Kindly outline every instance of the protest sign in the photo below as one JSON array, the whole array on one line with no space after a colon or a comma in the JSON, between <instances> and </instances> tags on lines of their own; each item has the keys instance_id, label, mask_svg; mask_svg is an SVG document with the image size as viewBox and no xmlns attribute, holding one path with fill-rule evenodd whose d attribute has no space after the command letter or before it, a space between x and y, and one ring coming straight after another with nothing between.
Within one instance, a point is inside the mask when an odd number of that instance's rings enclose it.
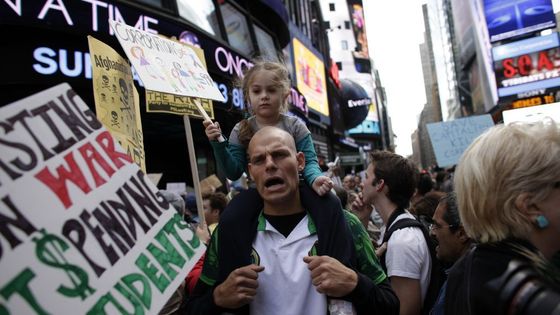
<instances>
[{"instance_id":1,"label":"protest sign","mask_svg":"<svg viewBox=\"0 0 560 315\"><path fill-rule=\"evenodd\" d=\"M216 100L224 102L224 97L216 86L197 55L189 46L134 28L122 23L111 20L110 23L118 40L143 82L145 86L149 90L185 96L197 97Z\"/></svg>"},{"instance_id":2,"label":"protest sign","mask_svg":"<svg viewBox=\"0 0 560 315\"><path fill-rule=\"evenodd\" d=\"M0 137L0 296L0 313L23 314L88 314L141 313L156 314L203 253L204 247L189 227L96 118L94 114L67 84L61 84L45 91L0 108L0 124L4 127Z\"/></svg>"},{"instance_id":3,"label":"protest sign","mask_svg":"<svg viewBox=\"0 0 560 315\"><path fill-rule=\"evenodd\" d=\"M451 166L457 164L462 154L474 139L486 130L494 125L493 121L490 115L481 115L457 119L445 122L440 122L427 124L427 127L431 142L437 160L438 166L442 167Z\"/></svg>"},{"instance_id":4,"label":"protest sign","mask_svg":"<svg viewBox=\"0 0 560 315\"><path fill-rule=\"evenodd\" d=\"M204 118L199 112L199 110L194 102L193 97L183 96L159 92L146 89L146 108L147 112L161 112L182 115L187 115L193 117ZM199 101L205 111L212 120L214 118L213 105L211 100L203 99L199 99ZM206 70L206 64L203 50L197 47L191 46L186 44L180 43L181 45L185 45L191 48L197 55Z\"/></svg>"},{"instance_id":5,"label":"protest sign","mask_svg":"<svg viewBox=\"0 0 560 315\"><path fill-rule=\"evenodd\" d=\"M220 179L214 174L200 181L201 190L204 191L212 191L222 186Z\"/></svg>"},{"instance_id":6,"label":"protest sign","mask_svg":"<svg viewBox=\"0 0 560 315\"><path fill-rule=\"evenodd\" d=\"M145 173L145 159L143 141L143 136L140 113L138 93L133 83L132 71L127 61L109 46L89 35L88 37L92 68L92 78L94 90L94 95L97 117L118 141L119 143L140 167Z\"/></svg>"}]
</instances>

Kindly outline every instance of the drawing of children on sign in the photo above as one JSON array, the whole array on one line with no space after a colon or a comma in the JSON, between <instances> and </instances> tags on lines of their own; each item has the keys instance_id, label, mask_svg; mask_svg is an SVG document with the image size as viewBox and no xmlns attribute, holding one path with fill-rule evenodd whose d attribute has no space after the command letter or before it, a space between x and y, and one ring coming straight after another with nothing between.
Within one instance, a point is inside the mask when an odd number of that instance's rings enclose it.
<instances>
[{"instance_id":1,"label":"drawing of children on sign","mask_svg":"<svg viewBox=\"0 0 560 315\"><path fill-rule=\"evenodd\" d=\"M143 67L150 76L155 79L160 79L165 80L165 78L161 76L161 74L155 69L154 68L145 56L142 48L138 46L133 46L130 50L132 55L137 59L140 61L140 66Z\"/></svg>"},{"instance_id":2,"label":"drawing of children on sign","mask_svg":"<svg viewBox=\"0 0 560 315\"><path fill-rule=\"evenodd\" d=\"M179 63L175 61L172 62L173 68L171 69L171 73L174 78L176 78L184 89L188 89L189 83L188 84L190 75L185 71L184 71Z\"/></svg>"},{"instance_id":3,"label":"drawing of children on sign","mask_svg":"<svg viewBox=\"0 0 560 315\"><path fill-rule=\"evenodd\" d=\"M166 82L168 82L173 88L175 92L181 92L181 90L177 85L172 77L170 77L168 72L166 63L159 57L155 57L156 62L160 69L162 71L166 78Z\"/></svg>"}]
</instances>

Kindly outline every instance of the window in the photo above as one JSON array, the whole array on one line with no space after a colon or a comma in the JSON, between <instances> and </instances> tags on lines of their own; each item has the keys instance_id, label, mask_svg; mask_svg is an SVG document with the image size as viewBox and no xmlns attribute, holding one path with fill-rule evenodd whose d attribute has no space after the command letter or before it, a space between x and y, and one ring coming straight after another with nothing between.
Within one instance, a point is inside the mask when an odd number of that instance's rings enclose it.
<instances>
[{"instance_id":1,"label":"window","mask_svg":"<svg viewBox=\"0 0 560 315\"><path fill-rule=\"evenodd\" d=\"M231 5L227 3L223 3L220 7L224 22L229 43L235 48L244 54L250 56L254 50L250 34L246 17Z\"/></svg>"},{"instance_id":2,"label":"window","mask_svg":"<svg viewBox=\"0 0 560 315\"><path fill-rule=\"evenodd\" d=\"M342 50L348 50L348 41L346 40L342 40L341 42L341 46Z\"/></svg>"},{"instance_id":3,"label":"window","mask_svg":"<svg viewBox=\"0 0 560 315\"><path fill-rule=\"evenodd\" d=\"M152 6L161 8L162 6L162 0L140 0L140 2L143 2L147 4L152 5Z\"/></svg>"},{"instance_id":4,"label":"window","mask_svg":"<svg viewBox=\"0 0 560 315\"><path fill-rule=\"evenodd\" d=\"M331 11L335 11L335 4L333 3L329 3L329 10Z\"/></svg>"},{"instance_id":5,"label":"window","mask_svg":"<svg viewBox=\"0 0 560 315\"><path fill-rule=\"evenodd\" d=\"M255 24L255 33L257 41L260 51L260 55L266 60L274 61L278 61L278 57L275 44L272 36L261 28Z\"/></svg>"},{"instance_id":6,"label":"window","mask_svg":"<svg viewBox=\"0 0 560 315\"><path fill-rule=\"evenodd\" d=\"M324 21L324 28L328 30L329 28L330 30L330 22L328 21Z\"/></svg>"},{"instance_id":7,"label":"window","mask_svg":"<svg viewBox=\"0 0 560 315\"><path fill-rule=\"evenodd\" d=\"M339 71L342 71L342 62L336 62L336 64L338 68Z\"/></svg>"},{"instance_id":8,"label":"window","mask_svg":"<svg viewBox=\"0 0 560 315\"><path fill-rule=\"evenodd\" d=\"M195 25L203 29L213 35L221 37L215 10L214 4L212 0L193 1L187 0L177 0L177 5L180 16ZM153 2L156 0L149 0L149 2Z\"/></svg>"},{"instance_id":9,"label":"window","mask_svg":"<svg viewBox=\"0 0 560 315\"><path fill-rule=\"evenodd\" d=\"M350 22L351 21L344 21L345 29L350 29L350 24L351 26Z\"/></svg>"}]
</instances>

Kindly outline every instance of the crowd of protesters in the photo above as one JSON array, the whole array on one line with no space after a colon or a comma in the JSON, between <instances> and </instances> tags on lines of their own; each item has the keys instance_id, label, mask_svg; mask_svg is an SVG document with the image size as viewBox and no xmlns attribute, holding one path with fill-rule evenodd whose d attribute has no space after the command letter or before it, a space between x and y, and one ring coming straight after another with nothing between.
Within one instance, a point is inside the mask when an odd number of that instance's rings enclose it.
<instances>
[{"instance_id":1,"label":"crowd of protesters","mask_svg":"<svg viewBox=\"0 0 560 315\"><path fill-rule=\"evenodd\" d=\"M240 192L223 194L214 190L204 193L205 224L196 226L197 234L208 247L207 252L164 308L161 314L404 314L560 314L560 135L557 125L552 121L498 125L487 130L470 145L456 166L445 169L434 167L422 171L409 159L388 151L371 152L365 171L345 174L336 161L326 163L325 158L315 154L309 130L304 124L284 114L289 84L287 71L277 63L259 63L244 77L242 88L253 111L250 117L236 125L228 140L218 143L221 133L218 123L204 122L206 134L223 169L231 181L246 173L253 183ZM166 192L165 197L194 225L199 221L193 195L184 199Z\"/></svg>"},{"instance_id":2,"label":"crowd of protesters","mask_svg":"<svg viewBox=\"0 0 560 315\"><path fill-rule=\"evenodd\" d=\"M327 301L335 297L352 304L351 310L355 314L372 313L383 308L388 314L559 314L560 310L560 191L560 131L552 121L547 123L502 125L491 128L471 144L456 167L419 171L411 161L395 153L380 151L370 154L368 167L363 173L341 175L339 167L331 162L323 174L334 182L332 193L320 197L299 178L298 193L314 202L301 201L313 224L330 225L337 210L331 205L338 202L347 226L357 223L361 228L350 228L350 242L354 243L351 255L328 257L337 261L360 254L363 247L359 235L366 235L373 259L363 263L372 267L354 265L348 260L338 267L341 271L353 270L363 282L354 282L360 289L344 289L342 295L320 289L312 277L295 279L298 285L328 297ZM270 290L251 288L251 298L218 307L214 291L219 285L217 270L208 270L203 257L161 314L232 313L278 313L279 304L271 303L280 297L269 294L284 285L278 275L264 277L264 253L259 253L261 261L252 260L251 285L262 286ZM206 192L204 198L206 223L213 229L197 229L200 238L212 248L210 237L224 209L229 209L228 230L230 239L234 239L240 225L246 231L248 219L259 221L258 215L271 226L262 232L277 232L280 239L289 239L301 217L296 218L290 229L282 230L286 223L278 224L278 216L262 213L263 203L270 206L264 184L250 195L242 193L235 206L227 206L231 198L220 192ZM191 220L195 217L185 209L188 202L172 194L164 193L170 202ZM200 275L215 274L216 281L204 283L204 295L195 292ZM314 301L302 312L322 310L320 298L304 298L295 311L307 301ZM252 175L257 182L268 168L279 169L271 157L263 173ZM222 264L223 254L215 251L211 254L213 263ZM367 288L377 288L376 294L354 293ZM277 268L268 258L266 269ZM336 314L336 310L328 304L329 313ZM378 270L368 275L367 268ZM309 297L309 292L294 292ZM235 239L223 244L234 245ZM309 209L311 204L322 209ZM341 240L335 246L345 246ZM274 284L263 285L266 280ZM308 280L310 287L303 285Z\"/></svg>"}]
</instances>

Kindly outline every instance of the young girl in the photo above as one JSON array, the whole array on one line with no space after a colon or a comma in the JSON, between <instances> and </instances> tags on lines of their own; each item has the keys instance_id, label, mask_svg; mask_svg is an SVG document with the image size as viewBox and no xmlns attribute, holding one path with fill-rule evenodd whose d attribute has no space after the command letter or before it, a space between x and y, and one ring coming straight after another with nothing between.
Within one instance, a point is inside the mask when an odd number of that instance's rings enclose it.
<instances>
[{"instance_id":1,"label":"young girl","mask_svg":"<svg viewBox=\"0 0 560 315\"><path fill-rule=\"evenodd\" d=\"M311 135L305 124L295 117L286 115L288 108L287 100L290 90L290 84L289 73L285 66L278 62L256 62L254 66L246 72L242 82L242 88L245 100L254 115L239 122L233 129L228 140L221 142L216 141L222 133L217 122L204 121L205 131L213 148L215 156L221 168L225 171L227 178L234 180L240 177L247 167L247 155L246 151L250 140L255 132L266 126L275 126L288 132L294 137L296 144L296 150L304 153L306 162L303 174L304 179L320 196L330 191L333 185L332 181L327 177L322 175L314 148Z\"/></svg>"}]
</instances>

